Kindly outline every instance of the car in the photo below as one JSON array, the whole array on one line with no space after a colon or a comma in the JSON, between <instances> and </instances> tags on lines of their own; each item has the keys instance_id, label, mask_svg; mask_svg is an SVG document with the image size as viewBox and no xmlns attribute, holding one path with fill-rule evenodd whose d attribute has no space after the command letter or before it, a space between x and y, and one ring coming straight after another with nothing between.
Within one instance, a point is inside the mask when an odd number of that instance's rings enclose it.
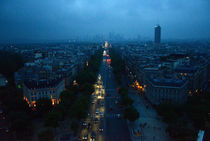
<instances>
[{"instance_id":1,"label":"car","mask_svg":"<svg viewBox=\"0 0 210 141\"><path fill-rule=\"evenodd\" d=\"M91 134L91 139L95 139L96 135L94 131L92 131Z\"/></svg>"},{"instance_id":2,"label":"car","mask_svg":"<svg viewBox=\"0 0 210 141\"><path fill-rule=\"evenodd\" d=\"M98 114L99 114L99 110L97 108L95 113Z\"/></svg>"},{"instance_id":3,"label":"car","mask_svg":"<svg viewBox=\"0 0 210 141\"><path fill-rule=\"evenodd\" d=\"M96 96L98 95L94 94L94 98L98 97Z\"/></svg>"},{"instance_id":4,"label":"car","mask_svg":"<svg viewBox=\"0 0 210 141\"><path fill-rule=\"evenodd\" d=\"M91 127L91 123L88 123L87 128L90 129L91 129L92 125Z\"/></svg>"},{"instance_id":5,"label":"car","mask_svg":"<svg viewBox=\"0 0 210 141\"><path fill-rule=\"evenodd\" d=\"M83 141L87 141L88 139L88 134L84 134L83 138L82 139Z\"/></svg>"},{"instance_id":6,"label":"car","mask_svg":"<svg viewBox=\"0 0 210 141\"><path fill-rule=\"evenodd\" d=\"M84 121L82 124L83 127L86 127L87 126L87 122Z\"/></svg>"},{"instance_id":7,"label":"car","mask_svg":"<svg viewBox=\"0 0 210 141\"><path fill-rule=\"evenodd\" d=\"M103 112L100 112L100 116L104 117L103 116Z\"/></svg>"},{"instance_id":8,"label":"car","mask_svg":"<svg viewBox=\"0 0 210 141\"><path fill-rule=\"evenodd\" d=\"M119 120L120 116L121 118L120 114L116 114L116 116Z\"/></svg>"},{"instance_id":9,"label":"car","mask_svg":"<svg viewBox=\"0 0 210 141\"><path fill-rule=\"evenodd\" d=\"M93 104L96 102L93 100L90 102Z\"/></svg>"},{"instance_id":10,"label":"car","mask_svg":"<svg viewBox=\"0 0 210 141\"><path fill-rule=\"evenodd\" d=\"M98 118L95 118L94 121L94 123L97 123L99 121Z\"/></svg>"},{"instance_id":11,"label":"car","mask_svg":"<svg viewBox=\"0 0 210 141\"><path fill-rule=\"evenodd\" d=\"M4 132L8 133L9 132L9 128L7 127L0 127L0 132Z\"/></svg>"},{"instance_id":12,"label":"car","mask_svg":"<svg viewBox=\"0 0 210 141\"><path fill-rule=\"evenodd\" d=\"M7 134L9 131L9 130L10 129L6 128L4 129Z\"/></svg>"},{"instance_id":13,"label":"car","mask_svg":"<svg viewBox=\"0 0 210 141\"><path fill-rule=\"evenodd\" d=\"M98 130L99 132L103 132L103 127L101 126L99 126Z\"/></svg>"}]
</instances>

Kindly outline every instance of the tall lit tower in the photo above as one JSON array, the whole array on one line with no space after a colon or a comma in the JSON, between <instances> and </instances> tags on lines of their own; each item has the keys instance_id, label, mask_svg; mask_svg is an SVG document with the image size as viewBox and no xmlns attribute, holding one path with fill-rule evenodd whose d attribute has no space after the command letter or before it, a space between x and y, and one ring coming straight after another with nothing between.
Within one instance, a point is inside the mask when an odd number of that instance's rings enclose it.
<instances>
[{"instance_id":1,"label":"tall lit tower","mask_svg":"<svg viewBox=\"0 0 210 141\"><path fill-rule=\"evenodd\" d=\"M154 41L156 44L160 44L161 40L161 27L158 25L156 25L154 29L155 30L154 33L155 31L154 36Z\"/></svg>"}]
</instances>

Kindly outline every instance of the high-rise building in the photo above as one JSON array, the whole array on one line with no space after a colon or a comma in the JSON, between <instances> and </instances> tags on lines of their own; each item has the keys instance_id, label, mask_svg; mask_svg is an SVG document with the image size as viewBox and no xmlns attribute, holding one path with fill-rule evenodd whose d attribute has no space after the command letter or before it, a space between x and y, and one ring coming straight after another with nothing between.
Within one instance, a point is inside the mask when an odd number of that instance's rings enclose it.
<instances>
[{"instance_id":1,"label":"high-rise building","mask_svg":"<svg viewBox=\"0 0 210 141\"><path fill-rule=\"evenodd\" d=\"M156 25L154 29L155 29L155 31L154 35L155 33L154 37L154 41L157 45L158 44L161 42L161 27L158 25Z\"/></svg>"}]
</instances>

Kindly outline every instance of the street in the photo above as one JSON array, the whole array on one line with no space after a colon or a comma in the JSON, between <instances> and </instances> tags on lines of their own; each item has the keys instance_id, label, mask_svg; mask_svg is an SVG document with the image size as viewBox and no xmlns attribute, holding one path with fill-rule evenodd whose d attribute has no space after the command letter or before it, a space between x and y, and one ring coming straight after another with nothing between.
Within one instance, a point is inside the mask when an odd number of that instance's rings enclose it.
<instances>
[{"instance_id":1,"label":"street","mask_svg":"<svg viewBox=\"0 0 210 141\"><path fill-rule=\"evenodd\" d=\"M89 113L88 117L84 123L84 127L81 133L81 137L83 140L87 140L104 141L131 141L130 138L130 134L128 129L126 120L123 119L122 110L120 109L119 100L119 95L117 92L117 87L113 72L112 73L112 68L107 60L107 56L105 54L103 57L103 61L101 65L99 74L98 79L94 87L96 91L92 94L91 99L90 113Z\"/></svg>"}]
</instances>

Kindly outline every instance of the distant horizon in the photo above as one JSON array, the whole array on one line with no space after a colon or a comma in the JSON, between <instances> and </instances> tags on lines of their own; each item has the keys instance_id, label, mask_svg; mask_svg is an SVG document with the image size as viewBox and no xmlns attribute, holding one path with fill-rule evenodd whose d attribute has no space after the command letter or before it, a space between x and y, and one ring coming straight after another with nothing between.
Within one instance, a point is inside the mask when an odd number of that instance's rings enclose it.
<instances>
[{"instance_id":1,"label":"distant horizon","mask_svg":"<svg viewBox=\"0 0 210 141\"><path fill-rule=\"evenodd\" d=\"M60 43L67 42L65 43L80 42L103 42L107 41L112 42L118 42L122 41L122 42L126 41L141 42L154 42L154 39L145 37L145 38L139 40L136 36L136 38L130 38L119 40L112 40L108 39L100 40L101 41L97 40L89 39L91 40L85 39L75 39L78 37L71 37L73 38L65 39L45 39L41 40L29 39L16 39L12 41L0 41L0 44L25 44L42 43ZM191 42L198 41L205 41L210 42L210 38L170 38L166 39L161 39L161 43L173 42L175 41L186 42L193 41Z\"/></svg>"}]
</instances>

